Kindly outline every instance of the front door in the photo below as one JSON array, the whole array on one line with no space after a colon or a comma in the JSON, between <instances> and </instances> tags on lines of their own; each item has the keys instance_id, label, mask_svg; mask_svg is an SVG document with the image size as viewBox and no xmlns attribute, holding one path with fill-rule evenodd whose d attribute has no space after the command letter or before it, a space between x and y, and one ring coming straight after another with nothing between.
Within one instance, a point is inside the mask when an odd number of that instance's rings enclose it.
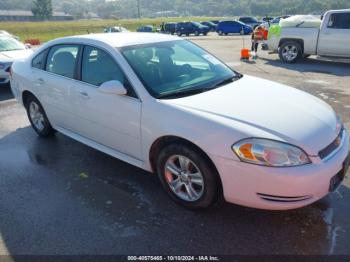
<instances>
[{"instance_id":1,"label":"front door","mask_svg":"<svg viewBox=\"0 0 350 262\"><path fill-rule=\"evenodd\" d=\"M82 54L81 73L81 81L76 81L72 90L72 105L77 116L76 122L79 123L75 129L77 133L104 146L109 147L119 152L135 158L140 159L141 155L141 139L140 132L141 102L136 96L129 82L119 66L111 55L105 51L95 47L85 46ZM99 86L104 83L112 80L117 80L124 84L128 91L127 95L106 94L99 91Z\"/></svg>"}]
</instances>

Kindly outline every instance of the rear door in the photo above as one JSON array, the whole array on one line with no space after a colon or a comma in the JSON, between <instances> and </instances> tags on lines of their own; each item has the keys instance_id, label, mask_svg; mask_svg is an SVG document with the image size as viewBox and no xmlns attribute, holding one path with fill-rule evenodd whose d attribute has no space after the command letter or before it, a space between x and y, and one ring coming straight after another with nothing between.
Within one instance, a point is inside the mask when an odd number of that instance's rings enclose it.
<instances>
[{"instance_id":1,"label":"rear door","mask_svg":"<svg viewBox=\"0 0 350 262\"><path fill-rule=\"evenodd\" d=\"M47 113L52 124L69 129L73 128L74 122L72 107L69 103L70 90L74 83L75 73L80 46L75 44L67 44L62 45L56 45L38 55L33 61L32 68L33 66L33 82L36 89L40 91L40 100L44 107L46 112ZM45 62L42 56L47 58Z\"/></svg>"},{"instance_id":2,"label":"rear door","mask_svg":"<svg viewBox=\"0 0 350 262\"><path fill-rule=\"evenodd\" d=\"M350 57L350 12L344 12L342 13L334 13L330 14L329 19L326 17L324 18L329 20L323 26L320 33L318 45L318 54L321 55L335 56L346 57Z\"/></svg>"},{"instance_id":3,"label":"rear door","mask_svg":"<svg viewBox=\"0 0 350 262\"><path fill-rule=\"evenodd\" d=\"M76 123L78 123L75 129L77 133L95 142L137 159L141 158L140 122L141 116L141 102L138 98L125 74L112 55L105 50L91 46L85 46L82 53L81 72L80 80L76 81L72 93L72 104L76 110ZM106 94L99 91L99 85L112 80L117 80L121 82L128 91L127 95Z\"/></svg>"}]
</instances>

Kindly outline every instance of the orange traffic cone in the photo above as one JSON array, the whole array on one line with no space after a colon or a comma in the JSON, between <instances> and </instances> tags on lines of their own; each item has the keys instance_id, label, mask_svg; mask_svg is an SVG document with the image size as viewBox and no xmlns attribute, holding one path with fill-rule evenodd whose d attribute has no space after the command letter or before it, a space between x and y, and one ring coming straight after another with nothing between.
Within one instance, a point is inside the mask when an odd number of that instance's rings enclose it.
<instances>
[{"instance_id":1,"label":"orange traffic cone","mask_svg":"<svg viewBox=\"0 0 350 262\"><path fill-rule=\"evenodd\" d=\"M249 49L245 48L241 49L241 60L249 60L250 56L250 52Z\"/></svg>"}]
</instances>

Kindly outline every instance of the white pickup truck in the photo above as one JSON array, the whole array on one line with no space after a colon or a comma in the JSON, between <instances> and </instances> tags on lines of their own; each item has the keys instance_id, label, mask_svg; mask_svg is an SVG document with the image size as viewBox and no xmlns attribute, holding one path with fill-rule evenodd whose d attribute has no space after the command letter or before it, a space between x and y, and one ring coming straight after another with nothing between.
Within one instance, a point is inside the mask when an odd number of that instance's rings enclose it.
<instances>
[{"instance_id":1,"label":"white pickup truck","mask_svg":"<svg viewBox=\"0 0 350 262\"><path fill-rule=\"evenodd\" d=\"M301 23L291 26L281 27L277 33L268 39L264 47L272 53L278 53L281 60L288 63L293 63L300 58L308 57L310 55L317 55L321 57L336 58L350 58L350 9L345 9L343 10L334 10L326 12L323 17L320 27L308 26L303 25L303 20Z\"/></svg>"}]
</instances>

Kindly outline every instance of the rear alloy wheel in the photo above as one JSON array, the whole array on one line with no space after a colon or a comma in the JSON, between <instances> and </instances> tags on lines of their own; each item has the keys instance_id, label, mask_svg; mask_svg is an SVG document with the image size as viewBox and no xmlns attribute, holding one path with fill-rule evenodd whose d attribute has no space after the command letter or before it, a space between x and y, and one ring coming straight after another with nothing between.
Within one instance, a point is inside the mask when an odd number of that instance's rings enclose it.
<instances>
[{"instance_id":1,"label":"rear alloy wheel","mask_svg":"<svg viewBox=\"0 0 350 262\"><path fill-rule=\"evenodd\" d=\"M195 36L199 36L200 35L199 31L195 31Z\"/></svg>"},{"instance_id":2,"label":"rear alloy wheel","mask_svg":"<svg viewBox=\"0 0 350 262\"><path fill-rule=\"evenodd\" d=\"M209 165L207 160L203 158L201 154L191 148L184 145L174 144L163 149L160 154L157 161L157 172L164 189L174 201L183 206L194 209L209 207L217 199L218 191L218 181L216 171Z\"/></svg>"},{"instance_id":3,"label":"rear alloy wheel","mask_svg":"<svg viewBox=\"0 0 350 262\"><path fill-rule=\"evenodd\" d=\"M287 63L293 63L297 61L301 55L302 52L300 44L296 42L292 41L293 42L286 42L281 45L279 49L279 56L281 60Z\"/></svg>"},{"instance_id":4,"label":"rear alloy wheel","mask_svg":"<svg viewBox=\"0 0 350 262\"><path fill-rule=\"evenodd\" d=\"M221 37L223 35L223 31L221 30L219 30L218 33Z\"/></svg>"},{"instance_id":5,"label":"rear alloy wheel","mask_svg":"<svg viewBox=\"0 0 350 262\"><path fill-rule=\"evenodd\" d=\"M52 127L41 104L40 103L34 96L31 96L27 99L26 104L26 108L28 117L31 124L33 128L38 135L42 137L46 137L51 136L56 132Z\"/></svg>"},{"instance_id":6,"label":"rear alloy wheel","mask_svg":"<svg viewBox=\"0 0 350 262\"><path fill-rule=\"evenodd\" d=\"M182 36L182 32L181 31L177 31L176 33L180 38Z\"/></svg>"}]
</instances>

